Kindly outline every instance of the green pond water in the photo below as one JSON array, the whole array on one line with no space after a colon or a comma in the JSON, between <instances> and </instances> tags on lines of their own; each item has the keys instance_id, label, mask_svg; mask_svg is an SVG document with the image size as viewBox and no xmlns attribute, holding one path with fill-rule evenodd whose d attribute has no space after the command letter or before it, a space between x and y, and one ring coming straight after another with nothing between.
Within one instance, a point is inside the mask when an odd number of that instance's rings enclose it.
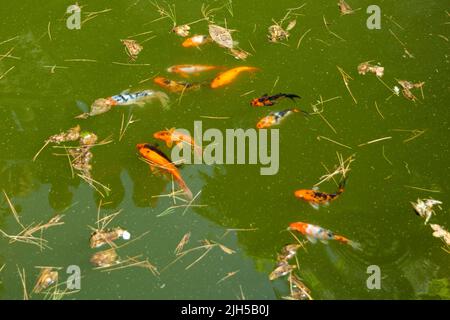
<instances>
[{"instance_id":1,"label":"green pond water","mask_svg":"<svg viewBox=\"0 0 450 320\"><path fill-rule=\"evenodd\" d=\"M276 256L283 246L296 240L285 230L291 222L302 221L318 225L362 243L362 252L336 242L311 244L298 252L299 274L315 299L449 299L450 259L441 240L433 237L431 228L415 214L409 201L431 197L444 202L431 221L450 229L449 206L449 76L449 18L444 1L347 1L357 12L342 17L335 1L308 1L300 11L287 45L268 43L267 28L286 14L286 9L301 6L303 1L232 1L232 15L225 7L215 13L214 22L239 31L232 34L242 48L253 54L245 61L239 61L214 44L207 44L200 49L181 47L182 38L170 32L172 25L168 19L150 23L160 16L148 0L82 2L82 20L91 17L78 31L66 28L66 9L72 1L3 1L0 12L0 146L0 187L11 199L24 225L47 221L62 212L64 224L43 232L50 250L0 237L0 299L23 299L23 290L18 271L25 270L27 291L31 292L40 271L36 266L60 267L60 283L67 279L66 268L72 264L81 268L81 289L64 299L277 299L290 294L286 277L271 281L267 278L276 265ZM202 121L204 129L254 128L258 120L270 112L296 106L312 113L321 96L324 100L339 97L324 104L322 117L292 115L280 125L279 173L262 177L259 165L184 165L179 170L194 194L201 192L190 209L180 208L164 216L157 216L173 204L171 198L154 196L171 192L171 180L152 174L147 165L138 159L136 143L153 142L153 132L173 127L192 130L195 119ZM158 103L120 107L102 115L83 120L74 118L97 98L108 97L128 89L160 89L151 80L157 74L179 80L165 71L171 65L193 63L232 67L244 65L261 68L259 72L241 75L227 87L213 90L207 86L182 96L170 93L171 108L165 112ZM116 250L122 259L140 255L159 268L159 276L136 266L109 272L94 270L89 260L95 250L89 247L90 226L95 226L100 200L103 204L101 215L123 210L109 226L122 226L137 240ZM49 136L78 125L104 139L111 136L113 143L93 148L92 177L112 190L104 198L79 177L72 178L70 167L63 149L47 147L33 163L33 157ZM345 158L355 155L345 192L329 206L316 210L293 196L295 189L310 189L326 171L338 163L336 151ZM371 60L386 68L382 81L392 89L398 79L424 83L423 94L415 88L416 103L395 95L372 74L358 75L357 64ZM192 236L185 249L198 247L202 240L217 241L236 252L230 255L215 246L202 259L186 270L204 251L193 251L166 268L176 257L173 250L188 231ZM303 98L295 103L285 99L274 106L257 109L249 106L250 100L264 93L297 93ZM201 1L174 1L179 25L201 19ZM0 230L13 236L21 231L2 193L0 205ZM145 46L132 67L119 39L152 30L136 38ZM381 30L368 30L366 8L373 3L381 8ZM381 272L381 289L369 290L366 285L369 265L379 265ZM118 141L122 117L130 117L141 120L130 125L122 140ZM348 84L358 104L348 93L337 65L353 78ZM192 25L192 34L208 34L206 21ZM322 191L336 192L336 185L331 180L320 185ZM189 81L212 80L214 72L192 77ZM425 130L423 134L407 142L416 132L398 130ZM222 6L223 1L208 1L212 8ZM392 137L369 145L357 146L384 137ZM89 13L111 9L92 18ZM226 232L228 228L255 230ZM318 136L333 140L351 148L343 147ZM32 299L42 299L45 295L31 294ZM238 273L220 282L230 271ZM169 149L160 141L161 148L170 155ZM309 30L298 47L297 42Z\"/></svg>"}]
</instances>

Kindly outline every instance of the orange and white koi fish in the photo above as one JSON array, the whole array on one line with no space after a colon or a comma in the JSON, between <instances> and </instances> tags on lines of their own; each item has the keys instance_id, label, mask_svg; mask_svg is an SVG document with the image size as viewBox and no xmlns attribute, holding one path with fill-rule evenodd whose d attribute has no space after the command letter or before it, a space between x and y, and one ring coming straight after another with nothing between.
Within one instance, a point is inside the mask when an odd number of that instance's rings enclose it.
<instances>
[{"instance_id":1,"label":"orange and white koi fish","mask_svg":"<svg viewBox=\"0 0 450 320\"><path fill-rule=\"evenodd\" d=\"M185 193L186 196L190 199L194 198L193 197L192 193L182 178L180 173L176 167L166 155L160 150L155 146L149 145L151 144L137 144L137 148L141 156L146 159L149 163L152 170L160 169L171 175L180 187Z\"/></svg>"},{"instance_id":2,"label":"orange and white koi fish","mask_svg":"<svg viewBox=\"0 0 450 320\"><path fill-rule=\"evenodd\" d=\"M301 222L295 222L290 224L288 230L300 232L302 234L312 243L316 243L318 239L323 243L327 244L329 240L334 240L344 244L348 244L353 248L358 250L362 250L360 244L356 242L350 240L345 237L339 235L335 235L332 231L325 229L319 226L307 223Z\"/></svg>"},{"instance_id":3,"label":"orange and white koi fish","mask_svg":"<svg viewBox=\"0 0 450 320\"><path fill-rule=\"evenodd\" d=\"M246 71L251 72L259 70L258 68L254 67L243 66L241 67L236 67L221 73L212 81L211 86L213 89L227 85L234 81L237 76L242 72Z\"/></svg>"},{"instance_id":4,"label":"orange and white koi fish","mask_svg":"<svg viewBox=\"0 0 450 320\"><path fill-rule=\"evenodd\" d=\"M216 69L221 67L205 65L188 64L184 64L182 65L178 65L172 66L167 69L167 71L171 73L175 73L179 74L184 77L188 77L189 75L194 74L196 75L202 72L204 72Z\"/></svg>"},{"instance_id":5,"label":"orange and white koi fish","mask_svg":"<svg viewBox=\"0 0 450 320\"><path fill-rule=\"evenodd\" d=\"M189 90L195 90L200 88L201 84L199 83L191 83L183 81L176 81L172 80L162 77L156 77L153 82L168 90L172 92L180 93Z\"/></svg>"},{"instance_id":6,"label":"orange and white koi fish","mask_svg":"<svg viewBox=\"0 0 450 320\"><path fill-rule=\"evenodd\" d=\"M339 188L337 192L333 194L330 194L318 191L318 188L314 188L310 190L308 189L302 189L295 191L295 197L296 197L307 202L315 209L319 209L319 205L328 205L332 201L336 199L344 192L346 179L343 179L339 185Z\"/></svg>"},{"instance_id":7,"label":"orange and white koi fish","mask_svg":"<svg viewBox=\"0 0 450 320\"><path fill-rule=\"evenodd\" d=\"M211 38L205 35L196 35L194 36L189 38L185 40L182 44L183 47L199 47L199 46L209 42L211 41Z\"/></svg>"},{"instance_id":8,"label":"orange and white koi fish","mask_svg":"<svg viewBox=\"0 0 450 320\"><path fill-rule=\"evenodd\" d=\"M201 154L202 153L202 149L200 146L196 145L194 140L190 135L184 134L175 130L175 128L172 128L168 130L159 131L153 134L154 138L161 140L166 142L167 147L171 148L174 142L177 146L181 146L181 144L185 143L189 145L194 149L197 154Z\"/></svg>"},{"instance_id":9,"label":"orange and white koi fish","mask_svg":"<svg viewBox=\"0 0 450 320\"><path fill-rule=\"evenodd\" d=\"M293 113L302 112L305 114L309 114L307 112L294 108L292 109L287 109L282 111L272 112L267 116L259 120L259 121L256 126L259 129L267 128L280 124L283 119Z\"/></svg>"}]
</instances>

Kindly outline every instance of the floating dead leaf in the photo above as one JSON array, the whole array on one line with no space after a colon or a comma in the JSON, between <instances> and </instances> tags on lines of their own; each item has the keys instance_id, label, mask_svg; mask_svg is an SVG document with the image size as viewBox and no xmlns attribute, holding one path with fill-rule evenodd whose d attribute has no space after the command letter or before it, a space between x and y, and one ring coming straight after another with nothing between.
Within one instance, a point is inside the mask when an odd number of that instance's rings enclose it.
<instances>
[{"instance_id":1,"label":"floating dead leaf","mask_svg":"<svg viewBox=\"0 0 450 320\"><path fill-rule=\"evenodd\" d=\"M46 289L50 286L54 284L58 281L58 271L57 271L52 268L48 267L49 268L43 268L40 273L38 277L38 279L33 291L34 292L38 293Z\"/></svg>"},{"instance_id":2,"label":"floating dead leaf","mask_svg":"<svg viewBox=\"0 0 450 320\"><path fill-rule=\"evenodd\" d=\"M111 249L106 250L95 253L91 258L90 261L94 266L104 268L104 267L108 267L118 263L119 258L115 249L111 248Z\"/></svg>"},{"instance_id":3,"label":"floating dead leaf","mask_svg":"<svg viewBox=\"0 0 450 320\"><path fill-rule=\"evenodd\" d=\"M370 64L369 62L364 62L360 64L359 64L357 68L358 69L358 73L364 75L369 72L374 74L378 77L382 77L384 73L384 67Z\"/></svg>"},{"instance_id":4,"label":"floating dead leaf","mask_svg":"<svg viewBox=\"0 0 450 320\"><path fill-rule=\"evenodd\" d=\"M286 275L293 271L296 267L295 265L290 265L286 262L282 263L274 270L272 272L269 276L269 280L274 280L278 278Z\"/></svg>"},{"instance_id":5,"label":"floating dead leaf","mask_svg":"<svg viewBox=\"0 0 450 320\"><path fill-rule=\"evenodd\" d=\"M434 237L441 238L446 244L446 245L450 246L450 233L441 226L437 224L430 224L430 227L434 230L433 235Z\"/></svg>"},{"instance_id":6,"label":"floating dead leaf","mask_svg":"<svg viewBox=\"0 0 450 320\"><path fill-rule=\"evenodd\" d=\"M114 229L106 230L95 230L92 234L90 238L90 247L93 248L98 248L106 244L108 244L112 245L114 241L120 238L124 239L125 240L129 240L131 236L129 232L119 227Z\"/></svg>"},{"instance_id":7,"label":"floating dead leaf","mask_svg":"<svg viewBox=\"0 0 450 320\"><path fill-rule=\"evenodd\" d=\"M143 46L140 44L135 40L129 39L125 39L120 41L124 44L127 55L129 56L132 61L135 61L137 58L139 54L143 49Z\"/></svg>"},{"instance_id":8,"label":"floating dead leaf","mask_svg":"<svg viewBox=\"0 0 450 320\"><path fill-rule=\"evenodd\" d=\"M231 34L231 30L214 24L210 24L209 27L209 33L212 39L220 46L231 49L234 47L234 43Z\"/></svg>"}]
</instances>

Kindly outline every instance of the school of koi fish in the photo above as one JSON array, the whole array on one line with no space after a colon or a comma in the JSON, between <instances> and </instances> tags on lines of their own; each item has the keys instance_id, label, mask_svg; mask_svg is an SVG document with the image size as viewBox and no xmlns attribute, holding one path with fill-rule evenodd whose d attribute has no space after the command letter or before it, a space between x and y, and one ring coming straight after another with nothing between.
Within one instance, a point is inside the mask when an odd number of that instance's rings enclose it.
<instances>
[{"instance_id":1,"label":"school of koi fish","mask_svg":"<svg viewBox=\"0 0 450 320\"><path fill-rule=\"evenodd\" d=\"M126 91L104 98L98 98L90 105L90 110L75 117L81 121L91 117L96 117L121 107L135 105L141 107L156 101L160 104L163 112L171 107L169 94L176 94L180 97L193 90L219 90L224 87L235 85L236 80L243 81L254 74L265 70L257 66L224 66L193 64L170 65L164 71L172 76L157 75L152 79L154 84L160 91L151 88L134 92ZM284 246L278 256L275 268L268 278L273 280L286 276L290 285L290 294L284 299L297 300L312 299L311 291L294 271L300 266L290 262L308 242L312 244L319 242L327 244L332 240L356 250L364 250L364 245L318 225L302 221L286 221L287 231L294 235L301 234L307 241L300 241ZM178 167L158 145L158 141L163 142L168 149L179 148L184 144L190 145L193 153L202 153L202 148L197 145L193 137L178 131L174 128L162 129L152 134L154 141L136 141L136 151L141 160L147 164L152 173L164 175L174 182L188 202L196 197L185 181ZM45 146L49 144L60 145L65 142L79 143L69 148L67 153L73 169L79 176L94 188L101 188L91 175L92 147L109 143L107 140L100 141L95 133L81 130L80 124L68 130L52 136L45 140ZM181 38L180 45L187 50L196 50L201 47L215 44L239 60L247 60L249 53L241 49L233 39L232 30L214 23L205 16L208 34L191 34L191 25L174 25L171 31ZM289 103L293 105L289 108L284 107L276 111L272 111L259 119L255 118L255 128L266 129L281 125L286 118L302 116L308 118L317 113L304 110L296 104L302 99L299 94L290 92L280 92L276 94L260 93L244 103L257 110ZM96 268L111 267L118 263L119 259L114 242L120 239L127 240L131 238L130 232L119 227L111 228L106 227L113 218L105 217L103 222L93 228L89 240L90 247L94 250L108 244L111 248L94 253L90 260ZM318 188L293 190L292 196L317 210L334 202L344 194L348 180L349 163L347 167L343 163L332 177L340 175L336 191L332 193L323 192ZM295 14L289 12L293 17L285 28L281 25L291 17L288 13L283 21L270 26L268 30L268 41L272 43L286 41L296 24ZM436 214L433 208L442 206L442 201L430 199L419 199L411 204L416 214L425 219L425 225ZM38 293L48 288L58 281L58 271L51 268L42 268L33 291ZM413 83L405 80L397 80L401 88L395 87L391 90L397 95L401 92L406 99L416 102L417 98L412 92L413 88L422 90L424 82ZM134 39L121 39L131 63L137 60L144 47ZM356 69L360 75L372 74L379 78L383 76L385 71L382 66L372 64L368 61L359 64ZM450 233L438 224L430 224L434 236L442 239L448 248L450 244ZM353 12L349 5L343 0L339 0L339 8L342 14L349 14ZM195 77L205 73L214 75L211 81L195 81ZM151 269L152 267L144 261L129 258L130 265L136 263ZM348 90L346 74L342 72L344 80ZM184 78L178 81L176 77ZM301 95L308 94L302 91Z\"/></svg>"}]
</instances>

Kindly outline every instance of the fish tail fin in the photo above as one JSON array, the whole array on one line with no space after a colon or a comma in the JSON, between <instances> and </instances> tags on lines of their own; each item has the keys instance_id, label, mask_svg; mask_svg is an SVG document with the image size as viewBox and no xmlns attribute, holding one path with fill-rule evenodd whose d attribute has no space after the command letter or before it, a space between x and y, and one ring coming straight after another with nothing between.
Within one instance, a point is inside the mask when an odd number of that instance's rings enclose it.
<instances>
[{"instance_id":1,"label":"fish tail fin","mask_svg":"<svg viewBox=\"0 0 450 320\"><path fill-rule=\"evenodd\" d=\"M292 109L293 112L300 112L305 116L309 116L310 114L306 111L296 108Z\"/></svg>"},{"instance_id":2,"label":"fish tail fin","mask_svg":"<svg viewBox=\"0 0 450 320\"><path fill-rule=\"evenodd\" d=\"M182 178L181 177L177 179L177 182L180 187L184 192L185 196L190 200L194 199L193 198L193 195L191 191L186 184Z\"/></svg>"},{"instance_id":3,"label":"fish tail fin","mask_svg":"<svg viewBox=\"0 0 450 320\"><path fill-rule=\"evenodd\" d=\"M362 247L360 243L349 240L347 243L349 245L354 249L360 251L362 251Z\"/></svg>"},{"instance_id":4,"label":"fish tail fin","mask_svg":"<svg viewBox=\"0 0 450 320\"><path fill-rule=\"evenodd\" d=\"M159 91L155 91L157 92L154 92L155 97L159 100L163 108L164 109L166 110L170 108L169 103L169 98L167 94L163 92Z\"/></svg>"},{"instance_id":5,"label":"fish tail fin","mask_svg":"<svg viewBox=\"0 0 450 320\"><path fill-rule=\"evenodd\" d=\"M247 71L254 72L261 70L259 69L261 68L253 67L247 67Z\"/></svg>"},{"instance_id":6,"label":"fish tail fin","mask_svg":"<svg viewBox=\"0 0 450 320\"><path fill-rule=\"evenodd\" d=\"M350 245L353 249L358 250L362 250L361 244L357 242L353 241L350 240L344 237L339 235L335 235L333 239L344 244Z\"/></svg>"},{"instance_id":7,"label":"fish tail fin","mask_svg":"<svg viewBox=\"0 0 450 320\"><path fill-rule=\"evenodd\" d=\"M347 178L348 177L344 177L339 184L339 189L338 187L337 195L339 195L343 193L345 189Z\"/></svg>"},{"instance_id":8,"label":"fish tail fin","mask_svg":"<svg viewBox=\"0 0 450 320\"><path fill-rule=\"evenodd\" d=\"M294 98L301 99L301 97L295 94L283 94L283 96L292 100L296 99Z\"/></svg>"}]
</instances>

